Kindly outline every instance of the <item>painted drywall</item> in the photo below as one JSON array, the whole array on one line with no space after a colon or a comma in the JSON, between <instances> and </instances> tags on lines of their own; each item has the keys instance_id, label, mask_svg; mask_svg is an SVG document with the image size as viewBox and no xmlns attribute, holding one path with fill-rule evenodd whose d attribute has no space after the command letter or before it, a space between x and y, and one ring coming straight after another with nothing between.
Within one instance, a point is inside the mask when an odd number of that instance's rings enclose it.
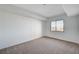
<instances>
[{"instance_id":1,"label":"painted drywall","mask_svg":"<svg viewBox=\"0 0 79 59\"><path fill-rule=\"evenodd\" d=\"M19 44L25 42L38 38L42 36L42 21L40 20L35 19L28 17L22 16L16 13L16 14L3 10L0 10L0 49L8 47Z\"/></svg>"},{"instance_id":2,"label":"painted drywall","mask_svg":"<svg viewBox=\"0 0 79 59\"><path fill-rule=\"evenodd\" d=\"M64 40L72 42L79 43L79 16L66 16L65 14L63 15L56 16L51 18L45 22L44 22L43 26L44 30L42 31L44 31L43 35L46 36L52 37ZM61 20L59 19L64 19L64 32L51 32L50 29L50 22L54 20Z\"/></svg>"}]
</instances>

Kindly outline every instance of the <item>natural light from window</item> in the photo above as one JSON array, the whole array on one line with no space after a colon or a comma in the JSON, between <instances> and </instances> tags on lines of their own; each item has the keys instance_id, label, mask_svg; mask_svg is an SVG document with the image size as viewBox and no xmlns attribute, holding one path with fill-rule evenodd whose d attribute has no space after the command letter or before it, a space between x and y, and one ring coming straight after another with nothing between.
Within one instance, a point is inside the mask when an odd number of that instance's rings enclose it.
<instances>
[{"instance_id":1,"label":"natural light from window","mask_svg":"<svg viewBox=\"0 0 79 59\"><path fill-rule=\"evenodd\" d=\"M59 31L63 32L64 31L64 27L63 20L59 20L57 21L52 21L51 24L51 31Z\"/></svg>"}]
</instances>

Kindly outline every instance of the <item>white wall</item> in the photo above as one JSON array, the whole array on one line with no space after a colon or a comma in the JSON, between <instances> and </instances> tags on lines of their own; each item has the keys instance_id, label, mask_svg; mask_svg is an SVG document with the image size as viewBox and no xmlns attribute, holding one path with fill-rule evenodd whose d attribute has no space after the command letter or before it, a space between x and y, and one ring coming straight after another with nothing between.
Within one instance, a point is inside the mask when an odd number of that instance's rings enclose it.
<instances>
[{"instance_id":1,"label":"white wall","mask_svg":"<svg viewBox=\"0 0 79 59\"><path fill-rule=\"evenodd\" d=\"M32 18L21 16L19 14L15 14L7 11L1 10L0 11L0 49L8 47L21 43L25 42L38 38L42 36L42 21L38 20L36 20Z\"/></svg>"},{"instance_id":2,"label":"white wall","mask_svg":"<svg viewBox=\"0 0 79 59\"><path fill-rule=\"evenodd\" d=\"M42 37L42 21L38 20L32 20L32 39L36 39Z\"/></svg>"},{"instance_id":3,"label":"white wall","mask_svg":"<svg viewBox=\"0 0 79 59\"><path fill-rule=\"evenodd\" d=\"M42 31L44 31L43 35L46 36L52 37L64 40L73 42L78 43L79 43L79 16L69 16L69 17L65 15L59 15L59 16L51 18L44 23L43 26L44 30ZM64 32L51 32L50 29L50 22L54 20L58 20L59 19L64 19Z\"/></svg>"}]
</instances>

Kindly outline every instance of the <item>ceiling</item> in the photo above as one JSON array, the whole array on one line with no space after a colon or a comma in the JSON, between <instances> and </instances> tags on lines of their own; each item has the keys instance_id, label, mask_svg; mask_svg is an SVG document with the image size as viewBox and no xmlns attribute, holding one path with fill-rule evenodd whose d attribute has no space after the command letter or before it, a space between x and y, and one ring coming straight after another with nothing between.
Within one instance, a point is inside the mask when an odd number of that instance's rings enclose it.
<instances>
[{"instance_id":1,"label":"ceiling","mask_svg":"<svg viewBox=\"0 0 79 59\"><path fill-rule=\"evenodd\" d=\"M47 20L49 18L59 15L64 14L64 13L68 16L74 16L79 15L79 4L1 4L0 6L0 10L4 11L5 10L12 13L17 14L22 16L36 18L34 19Z\"/></svg>"},{"instance_id":2,"label":"ceiling","mask_svg":"<svg viewBox=\"0 0 79 59\"><path fill-rule=\"evenodd\" d=\"M64 10L68 17L69 16L74 16L79 15L79 4L66 4L62 5L62 6Z\"/></svg>"},{"instance_id":3,"label":"ceiling","mask_svg":"<svg viewBox=\"0 0 79 59\"><path fill-rule=\"evenodd\" d=\"M64 9L63 9L61 4L16 4L15 6L22 8L23 8L32 12L34 12L41 15L45 17L50 17L55 16L61 14L65 13L64 12Z\"/></svg>"}]
</instances>

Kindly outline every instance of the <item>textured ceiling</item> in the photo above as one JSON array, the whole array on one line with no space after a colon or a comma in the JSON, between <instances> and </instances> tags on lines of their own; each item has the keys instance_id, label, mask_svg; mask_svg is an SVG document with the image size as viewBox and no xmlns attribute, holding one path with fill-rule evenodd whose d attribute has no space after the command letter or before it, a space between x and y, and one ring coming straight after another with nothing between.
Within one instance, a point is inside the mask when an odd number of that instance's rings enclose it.
<instances>
[{"instance_id":1,"label":"textured ceiling","mask_svg":"<svg viewBox=\"0 0 79 59\"><path fill-rule=\"evenodd\" d=\"M41 15L45 17L50 17L58 15L64 13L64 11L61 4L19 4L15 5L15 6L23 8L32 12L34 12Z\"/></svg>"},{"instance_id":2,"label":"textured ceiling","mask_svg":"<svg viewBox=\"0 0 79 59\"><path fill-rule=\"evenodd\" d=\"M74 16L79 15L79 4L1 4L0 6L0 10L5 11L3 10L10 12L14 14L17 14L22 16L36 18L34 19L47 20L49 18L53 17L54 16L60 15L65 13L67 16Z\"/></svg>"},{"instance_id":3,"label":"textured ceiling","mask_svg":"<svg viewBox=\"0 0 79 59\"><path fill-rule=\"evenodd\" d=\"M65 12L68 16L74 16L79 15L79 4L64 4L66 5L62 5Z\"/></svg>"}]
</instances>

